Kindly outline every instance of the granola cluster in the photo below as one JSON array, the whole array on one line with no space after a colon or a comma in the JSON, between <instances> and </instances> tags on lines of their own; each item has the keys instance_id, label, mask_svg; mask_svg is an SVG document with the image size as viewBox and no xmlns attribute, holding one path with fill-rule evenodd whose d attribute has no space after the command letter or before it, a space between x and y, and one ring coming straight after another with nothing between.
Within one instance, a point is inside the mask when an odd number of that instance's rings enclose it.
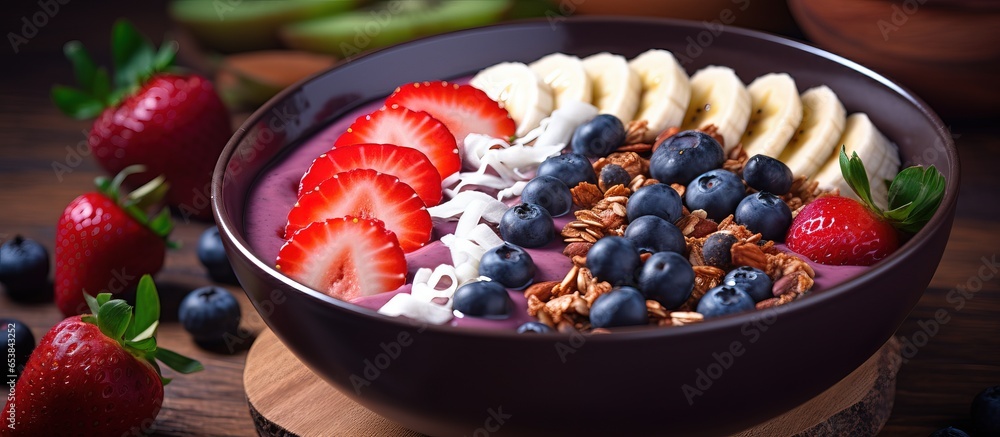
<instances>
[{"instance_id":1,"label":"granola cluster","mask_svg":"<svg viewBox=\"0 0 1000 437\"><path fill-rule=\"evenodd\" d=\"M566 246L563 253L572 260L572 267L562 281L552 281L534 284L526 290L529 314L559 331L590 331L589 312L595 300L612 289L611 283L598 280L586 266L586 254L596 241L605 236L623 236L627 225L626 205L630 195L640 188L659 182L649 176L648 153L656 147L639 142L646 132L646 124L641 121L629 123L626 144L608 156L597 160L593 165L598 175L605 165L616 164L624 168L632 179L628 185L605 186L584 182L571 189L573 201L577 208L571 221L560 231ZM773 297L757 303L756 308L761 309L785 304L801 297L811 289L815 272L807 263L797 256L779 251L773 241L763 240L761 236L736 223L731 215L717 224L702 210L688 211L685 207L679 220L675 223L685 237L686 244L685 255L692 265L695 275L694 289L687 301L674 310L667 309L655 300L646 300L650 324L658 326L679 326L703 321L704 317L695 311L698 302L709 289L720 285L727 272L721 268L707 264L701 249L709 236L717 232L729 233L738 241L731 248L731 267L750 266L766 272L773 282ZM781 197L794 213L818 197L836 193L819 190L816 182L798 176L794 181L790 192ZM726 158L722 168L740 174L748 156L738 145ZM678 132L678 128L671 128L660 134L655 143ZM702 131L722 142L712 125ZM673 188L683 197L685 186L672 183ZM644 262L651 255L643 254L641 258Z\"/></svg>"}]
</instances>

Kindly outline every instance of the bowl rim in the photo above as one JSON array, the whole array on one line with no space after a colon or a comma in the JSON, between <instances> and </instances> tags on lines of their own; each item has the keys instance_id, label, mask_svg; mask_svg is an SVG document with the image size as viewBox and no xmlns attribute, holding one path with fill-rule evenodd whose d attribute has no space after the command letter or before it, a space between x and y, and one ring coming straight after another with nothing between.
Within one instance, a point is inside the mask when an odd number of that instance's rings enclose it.
<instances>
[{"instance_id":1,"label":"bowl rim","mask_svg":"<svg viewBox=\"0 0 1000 437\"><path fill-rule=\"evenodd\" d=\"M576 334L555 332L550 334L528 336L509 330L429 324L380 314L376 311L350 302L337 299L292 280L256 256L246 240L235 231L234 218L225 212L222 189L228 164L250 128L268 115L274 106L319 77L341 68L348 68L358 60L391 55L412 46L499 28L572 25L649 24L693 28L702 25L697 21L663 18L605 16L601 17L566 17L552 23L548 18L525 19L438 34L375 50L307 77L281 91L252 113L232 135L221 154L214 171L211 187L211 204L216 224L238 253L256 268L293 290L309 296L314 303L353 313L372 322L394 324L401 329L419 327L439 334L530 341L563 341ZM947 211L954 211L959 191L960 169L958 153L948 129L940 118L927 104L908 89L871 69L841 56L797 40L760 31L726 25L723 30L738 36L786 46L842 65L888 88L906 100L929 120L940 134L951 176L946 182L944 198L930 221L916 234L887 258L877 263L863 273L822 292L790 304L771 308L779 318L789 313L802 312L835 299L873 279L884 271L899 264L919 250L921 244L932 231L950 224L951 216ZM757 310L686 326L682 329L667 329L643 327L615 328L615 335L588 336L588 341L619 341L667 338L710 331L735 329L759 319L764 310Z\"/></svg>"}]
</instances>

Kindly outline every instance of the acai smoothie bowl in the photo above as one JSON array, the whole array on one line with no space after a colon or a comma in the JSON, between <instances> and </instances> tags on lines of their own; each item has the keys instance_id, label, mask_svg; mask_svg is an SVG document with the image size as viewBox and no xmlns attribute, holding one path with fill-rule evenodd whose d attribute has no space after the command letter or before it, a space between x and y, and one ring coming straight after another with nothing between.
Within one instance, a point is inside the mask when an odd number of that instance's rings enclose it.
<instances>
[{"instance_id":1,"label":"acai smoothie bowl","mask_svg":"<svg viewBox=\"0 0 1000 437\"><path fill-rule=\"evenodd\" d=\"M491 410L510 416L496 432L509 435L592 434L728 434L765 421L822 392L856 368L888 340L919 298L936 268L948 237L957 196L958 160L951 138L936 115L906 90L862 66L803 44L748 30L725 28L710 46L691 54L684 44L704 29L699 24L667 20L577 19L515 23L442 35L365 55L291 87L256 112L235 135L218 163L213 186L213 206L229 255L245 290L271 329L310 369L360 404L410 429L430 435L464 435L478 430Z\"/></svg>"}]
</instances>

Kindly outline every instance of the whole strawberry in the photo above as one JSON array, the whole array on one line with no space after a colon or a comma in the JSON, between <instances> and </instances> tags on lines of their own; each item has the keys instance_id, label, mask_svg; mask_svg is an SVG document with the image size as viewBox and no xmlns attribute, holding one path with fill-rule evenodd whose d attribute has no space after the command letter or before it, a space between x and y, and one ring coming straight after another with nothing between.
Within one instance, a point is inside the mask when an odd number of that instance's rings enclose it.
<instances>
[{"instance_id":1,"label":"whole strawberry","mask_svg":"<svg viewBox=\"0 0 1000 437\"><path fill-rule=\"evenodd\" d=\"M170 381L161 377L156 360L181 373L190 373L204 369L200 363L157 346L155 336L159 315L159 300L152 279L147 275L140 280L135 310L124 301L103 292L96 297L86 296L91 314L67 318L55 326L44 336L31 356L4 409L5 423L0 429L0 436L103 436L140 435L149 431L161 407L163 399L163 385Z\"/></svg>"},{"instance_id":2,"label":"whole strawberry","mask_svg":"<svg viewBox=\"0 0 1000 437\"><path fill-rule=\"evenodd\" d=\"M79 42L69 42L64 49L73 64L80 89L56 85L52 91L53 101L67 114L80 119L97 117L89 133L90 150L100 166L110 174L115 174L132 165L143 165L147 171L130 177L126 185L134 187L145 183L162 174L173 188L167 195L167 201L186 217L210 218L209 191L211 176L216 162L231 133L229 115L211 83L200 75L175 73L170 70L177 47L173 42L163 45L158 51L126 21L118 21L113 30L114 90L105 68L98 68Z\"/></svg>"},{"instance_id":3,"label":"whole strawberry","mask_svg":"<svg viewBox=\"0 0 1000 437\"><path fill-rule=\"evenodd\" d=\"M838 196L821 197L802 208L793 220L785 240L789 249L818 263L830 265L850 265L869 266L885 258L898 249L902 236L918 232L937 210L943 196L945 183L943 176L934 168L910 167L900 172L893 180L889 188L888 210L884 211L873 203L864 166L856 153L849 159L843 149L840 156L841 171L845 179L861 200Z\"/></svg>"},{"instance_id":4,"label":"whole strawberry","mask_svg":"<svg viewBox=\"0 0 1000 437\"><path fill-rule=\"evenodd\" d=\"M158 273L163 264L167 242L166 238L172 229L169 211L163 208L159 214L151 218L143 210L156 204L167 189L161 178L157 178L129 194L120 194L120 185L127 176L142 169L138 166L125 168L114 180L97 178L98 191L84 194L71 201L60 217L56 228L54 292L56 304L65 316L85 313L88 308L83 298L83 292L92 296L103 291L118 294L134 290L141 275Z\"/></svg>"}]
</instances>

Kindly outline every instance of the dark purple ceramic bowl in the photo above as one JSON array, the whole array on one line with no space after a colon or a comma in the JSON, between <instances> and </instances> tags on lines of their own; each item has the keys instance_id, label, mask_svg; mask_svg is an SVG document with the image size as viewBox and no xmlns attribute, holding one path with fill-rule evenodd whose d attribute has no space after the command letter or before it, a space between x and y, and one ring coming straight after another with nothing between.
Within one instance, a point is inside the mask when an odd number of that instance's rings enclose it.
<instances>
[{"instance_id":1,"label":"dark purple ceramic bowl","mask_svg":"<svg viewBox=\"0 0 1000 437\"><path fill-rule=\"evenodd\" d=\"M269 326L292 351L316 373L360 404L406 427L431 435L528 435L647 435L680 434L720 435L739 431L791 409L841 380L888 340L916 303L936 270L949 236L958 193L959 163L952 139L939 118L925 104L900 86L864 67L811 46L767 34L734 28L713 36L702 23L635 19L570 19L507 24L442 35L383 50L334 68L286 90L259 110L236 132L218 163L213 184L213 210L235 270L248 295ZM865 111L885 134L898 144L905 164L935 164L947 179L947 192L939 211L918 235L870 271L835 288L778 308L672 329L635 329L608 335L518 335L514 333L435 326L419 327L334 299L296 283L273 269L273 259L258 259L248 246L243 220L248 192L258 173L278 156L352 108L385 96L404 82L462 77L501 61L529 62L554 51L584 56L605 50L631 57L653 46L674 51L689 73L712 63L733 67L746 82L766 72L790 72L802 89L825 83L839 95L849 112Z\"/></svg>"}]
</instances>

